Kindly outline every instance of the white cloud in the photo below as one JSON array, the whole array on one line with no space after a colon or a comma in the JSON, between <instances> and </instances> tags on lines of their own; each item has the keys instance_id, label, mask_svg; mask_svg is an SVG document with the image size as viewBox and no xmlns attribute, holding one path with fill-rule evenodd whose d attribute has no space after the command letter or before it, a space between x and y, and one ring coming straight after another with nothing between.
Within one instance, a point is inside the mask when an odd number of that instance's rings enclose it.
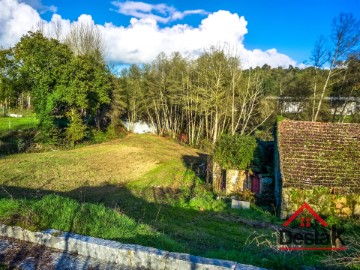
<instances>
[{"instance_id":1,"label":"white cloud","mask_svg":"<svg viewBox=\"0 0 360 270\"><path fill-rule=\"evenodd\" d=\"M57 11L57 7L53 5L49 6L45 6L42 2L41 0L21 0L19 1L29 5L41 13L49 12L56 13Z\"/></svg>"},{"instance_id":2,"label":"white cloud","mask_svg":"<svg viewBox=\"0 0 360 270\"><path fill-rule=\"evenodd\" d=\"M194 10L186 10L182 12L178 11L174 7L163 4L150 4L142 2L128 1L123 2L115 1L111 3L119 9L115 11L121 14L131 16L140 19L147 19L147 18L157 21L155 22L166 23L176 20L183 19L185 16L193 14L209 14L204 10L200 9Z\"/></svg>"},{"instance_id":3,"label":"white cloud","mask_svg":"<svg viewBox=\"0 0 360 270\"><path fill-rule=\"evenodd\" d=\"M210 46L226 43L235 48L242 58L244 67L255 66L261 66L266 63L274 67L291 65L296 66L296 62L286 55L280 53L275 49L263 50L247 50L243 44L244 37L247 33L247 22L244 17L225 11L217 11L205 17L197 27L193 27L186 24L177 24L170 27L159 27L156 19L149 17L139 18L131 18L129 26L116 26L110 22L103 25L96 25L102 34L106 48L106 56L108 61L120 64L145 63L152 61L161 52L169 53L177 51L186 56L194 57ZM32 30L41 19L37 11L24 3L20 3L15 0L0 0L1 7L0 12L0 46L6 47L13 46L27 30ZM70 30L71 21L62 19L59 15L54 14L50 22L43 21L44 31L50 35L53 24L60 23L62 30L62 38ZM80 21L95 25L90 15L82 14L75 23ZM153 6L140 2L132 2L138 4L143 12L150 12ZM167 12L165 6L158 7L158 13Z\"/></svg>"},{"instance_id":4,"label":"white cloud","mask_svg":"<svg viewBox=\"0 0 360 270\"><path fill-rule=\"evenodd\" d=\"M7 47L14 45L19 39L23 34L30 30L33 25L41 19L37 11L30 6L24 3L20 3L16 1L12 0L0 0L0 7L1 5L0 14L0 46Z\"/></svg>"}]
</instances>

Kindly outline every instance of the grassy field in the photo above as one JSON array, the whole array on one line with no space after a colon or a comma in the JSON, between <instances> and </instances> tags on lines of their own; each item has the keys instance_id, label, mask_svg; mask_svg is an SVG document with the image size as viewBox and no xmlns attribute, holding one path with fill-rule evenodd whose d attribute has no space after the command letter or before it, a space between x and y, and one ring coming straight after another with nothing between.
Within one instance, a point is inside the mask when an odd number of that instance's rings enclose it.
<instances>
[{"instance_id":1,"label":"grassy field","mask_svg":"<svg viewBox=\"0 0 360 270\"><path fill-rule=\"evenodd\" d=\"M223 201L215 199L203 181L195 173L199 164L205 163L206 155L193 148L182 146L167 139L151 135L129 135L124 138L105 143L81 147L72 150L10 155L0 158L0 222L38 230L52 228L124 242L145 245L173 251L186 252L196 255L225 259L276 269L300 269L302 265L318 265L325 253L317 252L309 252L295 253L274 251L273 246L277 241L273 229L262 226L249 226L244 220L282 224L274 216L256 207L249 210L233 210Z\"/></svg>"},{"instance_id":2,"label":"grassy field","mask_svg":"<svg viewBox=\"0 0 360 270\"><path fill-rule=\"evenodd\" d=\"M0 117L0 136L10 131L12 131L21 129L32 128L36 126L38 122L38 121L35 116L36 115L28 115L25 117L20 118L6 117Z\"/></svg>"}]
</instances>

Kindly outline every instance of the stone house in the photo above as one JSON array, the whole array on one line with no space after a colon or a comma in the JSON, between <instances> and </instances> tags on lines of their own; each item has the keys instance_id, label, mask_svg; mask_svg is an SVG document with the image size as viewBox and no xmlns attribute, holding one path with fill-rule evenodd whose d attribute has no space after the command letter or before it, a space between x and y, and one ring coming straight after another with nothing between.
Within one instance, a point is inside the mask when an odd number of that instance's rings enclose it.
<instances>
[{"instance_id":1,"label":"stone house","mask_svg":"<svg viewBox=\"0 0 360 270\"><path fill-rule=\"evenodd\" d=\"M275 172L275 198L280 217L285 218L293 213L301 206L304 201L311 205L320 215L330 215L349 216L360 215L360 124L308 122L302 121L282 120L277 123L275 142L274 160Z\"/></svg>"},{"instance_id":2,"label":"stone house","mask_svg":"<svg viewBox=\"0 0 360 270\"><path fill-rule=\"evenodd\" d=\"M207 175L208 179L207 182L212 182L213 190L218 193L223 191L227 195L231 195L235 192L249 190L255 194L259 197L261 196L263 198L269 196L268 193L270 193L273 198L273 179L267 175L254 173L247 170L226 170L222 169L220 165L216 162L211 161L208 165L210 164L208 171L211 171Z\"/></svg>"}]
</instances>

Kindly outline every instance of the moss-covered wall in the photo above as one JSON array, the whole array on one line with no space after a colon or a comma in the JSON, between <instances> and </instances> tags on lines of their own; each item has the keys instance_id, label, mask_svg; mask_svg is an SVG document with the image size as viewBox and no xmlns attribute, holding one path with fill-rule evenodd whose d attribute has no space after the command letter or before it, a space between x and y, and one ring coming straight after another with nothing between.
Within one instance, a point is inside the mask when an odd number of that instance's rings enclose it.
<instances>
[{"instance_id":1,"label":"moss-covered wall","mask_svg":"<svg viewBox=\"0 0 360 270\"><path fill-rule=\"evenodd\" d=\"M295 212L303 203L303 202L307 202L318 214L326 216L331 216L336 215L345 217L356 216L360 216L360 194L343 195L337 194L331 194L331 188L319 186L312 189L288 188L282 188L281 218L286 218Z\"/></svg>"}]
</instances>

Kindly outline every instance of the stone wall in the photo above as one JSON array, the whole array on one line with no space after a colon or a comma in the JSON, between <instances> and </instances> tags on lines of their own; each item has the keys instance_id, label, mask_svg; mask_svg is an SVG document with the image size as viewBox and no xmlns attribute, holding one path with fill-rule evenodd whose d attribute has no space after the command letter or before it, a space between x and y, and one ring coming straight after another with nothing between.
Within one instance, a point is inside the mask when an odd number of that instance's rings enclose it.
<instances>
[{"instance_id":1,"label":"stone wall","mask_svg":"<svg viewBox=\"0 0 360 270\"><path fill-rule=\"evenodd\" d=\"M337 215L335 216L345 217L360 216L360 194L340 195L342 194L331 194L331 188L318 186L311 189L289 188L283 188L282 191L281 214L280 213L281 218L286 218L292 214L301 206L303 202L307 202L318 214L326 216L330 216Z\"/></svg>"},{"instance_id":2,"label":"stone wall","mask_svg":"<svg viewBox=\"0 0 360 270\"><path fill-rule=\"evenodd\" d=\"M224 172L221 167L220 164L212 160L211 161L210 165L211 167L211 179L214 192L218 193L221 192L224 187L225 183L224 182Z\"/></svg>"},{"instance_id":3,"label":"stone wall","mask_svg":"<svg viewBox=\"0 0 360 270\"><path fill-rule=\"evenodd\" d=\"M226 195L228 195L232 194L237 191L244 191L247 187L247 175L245 171L243 170L226 170Z\"/></svg>"},{"instance_id":4,"label":"stone wall","mask_svg":"<svg viewBox=\"0 0 360 270\"><path fill-rule=\"evenodd\" d=\"M211 159L208 163L208 167L207 172L210 173L210 178L207 174L207 182L211 181L214 193L221 193L225 191L225 195L230 195L237 191L243 191L247 189L251 189L251 183L250 178L247 171L243 170L239 170L231 169L226 170L221 167L219 163Z\"/></svg>"},{"instance_id":5,"label":"stone wall","mask_svg":"<svg viewBox=\"0 0 360 270\"><path fill-rule=\"evenodd\" d=\"M41 245L52 248L64 251L63 253L76 254L110 263L121 265L123 269L141 269L164 270L171 270L175 269L188 270L258 270L263 269L254 266L241 264L231 261L220 260L194 256L189 254L170 252L143 246L128 244L123 244L118 242L85 236L70 233L66 233L55 230L49 230L42 232L33 232L19 227L7 226L0 223L0 236L8 237Z\"/></svg>"}]
</instances>

